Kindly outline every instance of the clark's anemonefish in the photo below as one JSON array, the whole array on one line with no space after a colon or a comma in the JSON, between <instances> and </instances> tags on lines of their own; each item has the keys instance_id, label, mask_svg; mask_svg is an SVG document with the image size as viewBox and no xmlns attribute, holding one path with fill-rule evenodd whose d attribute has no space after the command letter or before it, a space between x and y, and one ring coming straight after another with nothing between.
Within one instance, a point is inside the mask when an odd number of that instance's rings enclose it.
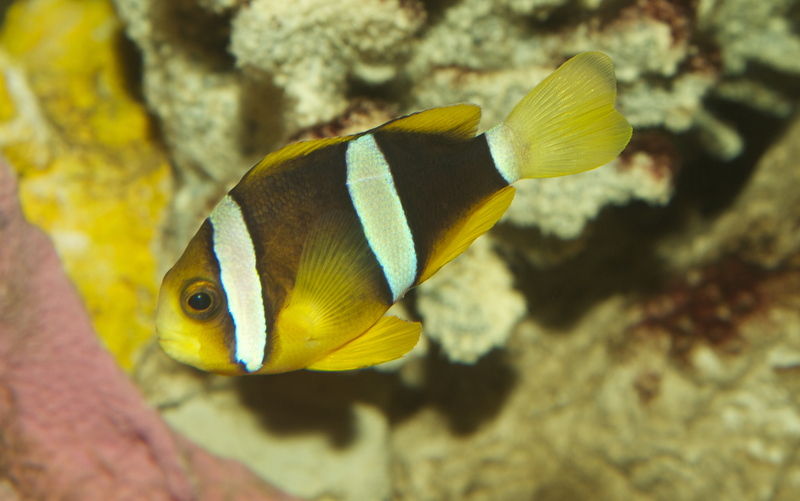
<instances>
[{"instance_id":1,"label":"clark's anemonefish","mask_svg":"<svg viewBox=\"0 0 800 501\"><path fill-rule=\"evenodd\" d=\"M616 82L611 58L597 52L580 54L564 64L524 98L501 124L476 137L481 109L465 104L431 109L399 118L369 131L349 136L298 142L271 153L253 167L216 206L163 281L158 304L157 328L162 348L176 360L207 371L229 375L275 373L304 369L336 371L360 368L399 358L417 343L421 325L385 315L389 307L455 257L496 223L511 203L515 189L509 185L521 179L561 176L585 171L607 163L620 153L631 137L631 126L615 108Z\"/></svg>"}]
</instances>

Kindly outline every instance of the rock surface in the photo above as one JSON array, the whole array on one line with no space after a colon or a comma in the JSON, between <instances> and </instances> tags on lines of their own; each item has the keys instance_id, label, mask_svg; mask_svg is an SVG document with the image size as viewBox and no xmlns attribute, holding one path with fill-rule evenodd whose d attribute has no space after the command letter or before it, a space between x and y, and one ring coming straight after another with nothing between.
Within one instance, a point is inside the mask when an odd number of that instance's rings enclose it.
<instances>
[{"instance_id":1,"label":"rock surface","mask_svg":"<svg viewBox=\"0 0 800 501\"><path fill-rule=\"evenodd\" d=\"M525 301L521 293L515 290L512 283L513 277L502 260L491 248L490 238L478 238L466 252L420 286L416 294L418 310L423 317L425 335L439 344L452 362L472 364L493 349L505 346L509 334L526 313Z\"/></svg>"}]
</instances>

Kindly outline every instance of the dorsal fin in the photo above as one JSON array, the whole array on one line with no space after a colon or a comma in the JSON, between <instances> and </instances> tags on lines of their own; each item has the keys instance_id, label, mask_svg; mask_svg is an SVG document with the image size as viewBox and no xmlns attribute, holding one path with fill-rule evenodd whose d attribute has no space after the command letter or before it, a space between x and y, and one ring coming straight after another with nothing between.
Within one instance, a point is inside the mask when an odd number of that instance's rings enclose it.
<instances>
[{"instance_id":1,"label":"dorsal fin","mask_svg":"<svg viewBox=\"0 0 800 501\"><path fill-rule=\"evenodd\" d=\"M469 104L459 104L455 105L435 108L415 113L399 118L380 126L379 130L390 132L394 131L413 132L431 134L442 134L454 140L467 140L473 138L477 131L481 115L480 107Z\"/></svg>"},{"instance_id":2,"label":"dorsal fin","mask_svg":"<svg viewBox=\"0 0 800 501\"><path fill-rule=\"evenodd\" d=\"M470 246L475 239L492 228L509 207L516 191L511 185L494 194L478 207L464 220L444 237L437 245L431 258L419 278L418 284L424 282L434 274L443 266L459 255Z\"/></svg>"},{"instance_id":3,"label":"dorsal fin","mask_svg":"<svg viewBox=\"0 0 800 501\"><path fill-rule=\"evenodd\" d=\"M332 145L350 140L356 136L343 136L339 137L325 138L300 141L289 144L277 150L270 153L257 163L244 177L259 176L269 173L284 163L289 160L307 155L316 150Z\"/></svg>"},{"instance_id":4,"label":"dorsal fin","mask_svg":"<svg viewBox=\"0 0 800 501\"><path fill-rule=\"evenodd\" d=\"M434 108L398 118L380 126L376 129L387 131L395 131L414 132L432 134L442 134L454 140L467 140L474 137L479 125L481 114L480 106L468 104L458 104L456 105ZM264 175L289 160L307 155L316 150L342 142L349 141L363 134L363 133L353 135L300 141L289 144L267 155L248 172L245 177Z\"/></svg>"}]
</instances>

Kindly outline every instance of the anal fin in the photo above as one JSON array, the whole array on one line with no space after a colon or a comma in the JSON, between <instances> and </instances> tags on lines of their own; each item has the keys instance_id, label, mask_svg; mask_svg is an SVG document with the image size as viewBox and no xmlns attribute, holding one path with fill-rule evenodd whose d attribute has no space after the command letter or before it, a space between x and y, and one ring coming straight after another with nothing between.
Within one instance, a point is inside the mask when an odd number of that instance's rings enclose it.
<instances>
[{"instance_id":1,"label":"anal fin","mask_svg":"<svg viewBox=\"0 0 800 501\"><path fill-rule=\"evenodd\" d=\"M493 227L506 211L512 202L515 192L513 186L508 186L491 196L476 209L459 225L449 232L437 246L432 257L421 274L418 283L424 282L434 274L443 266L455 258L470 246L475 239Z\"/></svg>"},{"instance_id":2,"label":"anal fin","mask_svg":"<svg viewBox=\"0 0 800 501\"><path fill-rule=\"evenodd\" d=\"M307 369L321 371L340 371L351 370L370 366L390 361L399 358L411 350L417 343L421 330L421 324L417 322L408 322L393 316L385 316L380 318L378 322L360 336L306 367Z\"/></svg>"}]
</instances>

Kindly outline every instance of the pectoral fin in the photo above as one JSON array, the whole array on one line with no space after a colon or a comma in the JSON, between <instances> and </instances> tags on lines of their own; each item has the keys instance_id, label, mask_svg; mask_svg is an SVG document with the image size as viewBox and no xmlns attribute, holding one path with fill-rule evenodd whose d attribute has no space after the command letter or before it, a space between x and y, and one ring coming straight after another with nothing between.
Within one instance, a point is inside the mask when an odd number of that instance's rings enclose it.
<instances>
[{"instance_id":1,"label":"pectoral fin","mask_svg":"<svg viewBox=\"0 0 800 501\"><path fill-rule=\"evenodd\" d=\"M399 358L411 350L417 343L421 330L421 324L417 322L407 322L393 316L384 316L374 325L360 336L305 368L312 370L325 371L338 371L351 370L370 366L390 361Z\"/></svg>"},{"instance_id":2,"label":"pectoral fin","mask_svg":"<svg viewBox=\"0 0 800 501\"><path fill-rule=\"evenodd\" d=\"M380 266L371 251L354 215L334 212L325 215L313 226L300 259L295 284L276 322L276 349L272 360L276 369L291 370L304 367L308 362L350 341L375 322L389 307L381 288L383 282Z\"/></svg>"}]
</instances>

